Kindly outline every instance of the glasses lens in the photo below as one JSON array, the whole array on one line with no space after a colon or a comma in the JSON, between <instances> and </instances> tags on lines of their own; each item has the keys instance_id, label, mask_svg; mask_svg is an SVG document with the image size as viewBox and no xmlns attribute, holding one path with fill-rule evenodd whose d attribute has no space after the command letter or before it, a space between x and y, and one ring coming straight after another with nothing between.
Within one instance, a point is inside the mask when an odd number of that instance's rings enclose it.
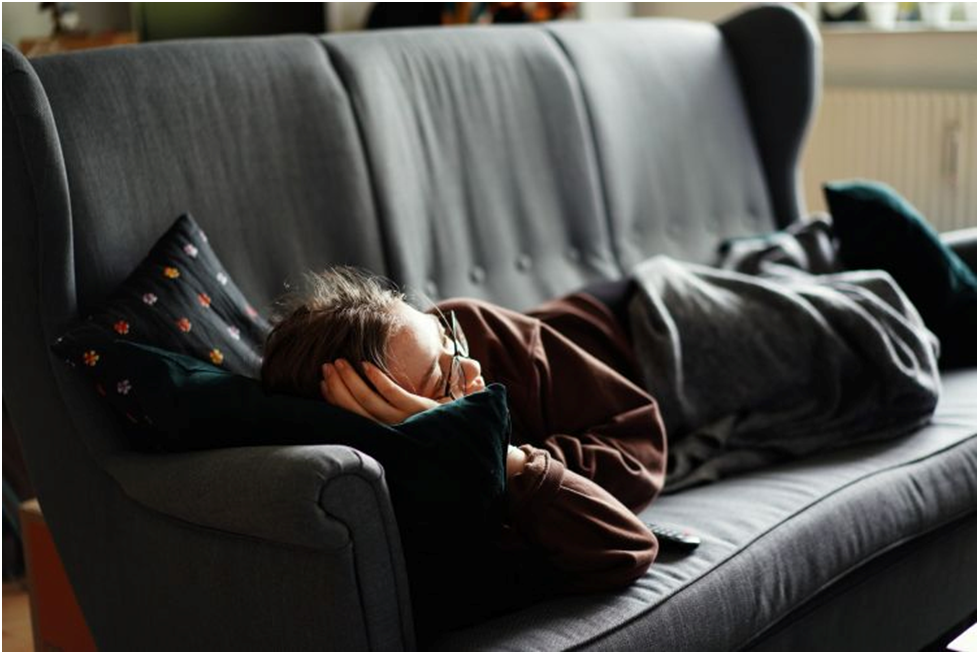
<instances>
[{"instance_id":1,"label":"glasses lens","mask_svg":"<svg viewBox=\"0 0 979 654\"><path fill-rule=\"evenodd\" d=\"M450 312L449 319L451 326L451 334L458 347L458 353L464 357L468 357L469 353L468 343L461 327L458 323L454 312Z\"/></svg>"},{"instance_id":2,"label":"glasses lens","mask_svg":"<svg viewBox=\"0 0 979 654\"><path fill-rule=\"evenodd\" d=\"M464 368L459 357L453 357L452 362L450 381L450 396L454 399L458 399L464 396L468 383L465 374Z\"/></svg>"}]
</instances>

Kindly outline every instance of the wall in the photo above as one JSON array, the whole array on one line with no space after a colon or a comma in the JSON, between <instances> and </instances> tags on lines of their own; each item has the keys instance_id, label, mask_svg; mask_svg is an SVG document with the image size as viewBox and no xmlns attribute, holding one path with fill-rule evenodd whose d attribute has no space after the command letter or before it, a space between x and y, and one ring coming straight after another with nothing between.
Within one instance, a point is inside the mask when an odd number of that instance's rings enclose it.
<instances>
[{"instance_id":1,"label":"wall","mask_svg":"<svg viewBox=\"0 0 979 654\"><path fill-rule=\"evenodd\" d=\"M622 2L583 2L579 4L579 10L580 18L587 21L606 20L614 20L625 19L633 17L636 3Z\"/></svg>"},{"instance_id":2,"label":"wall","mask_svg":"<svg viewBox=\"0 0 979 654\"><path fill-rule=\"evenodd\" d=\"M327 4L327 22L331 32L358 30L363 28L370 10L374 4L373 2L332 2Z\"/></svg>"},{"instance_id":3,"label":"wall","mask_svg":"<svg viewBox=\"0 0 979 654\"><path fill-rule=\"evenodd\" d=\"M672 17L693 20L716 22L726 16L740 11L754 3L740 2L635 2L633 6L634 15L638 17Z\"/></svg>"},{"instance_id":4,"label":"wall","mask_svg":"<svg viewBox=\"0 0 979 654\"><path fill-rule=\"evenodd\" d=\"M2 39L16 47L22 38L40 36L50 33L51 29L51 22L48 12L42 13L39 8L39 3L13 2L2 2Z\"/></svg>"},{"instance_id":5,"label":"wall","mask_svg":"<svg viewBox=\"0 0 979 654\"><path fill-rule=\"evenodd\" d=\"M823 29L822 33L824 53L824 77L826 86L859 86L917 88L966 89L976 90L977 60L977 34L975 28L955 31L922 31L888 32L836 30Z\"/></svg>"}]
</instances>

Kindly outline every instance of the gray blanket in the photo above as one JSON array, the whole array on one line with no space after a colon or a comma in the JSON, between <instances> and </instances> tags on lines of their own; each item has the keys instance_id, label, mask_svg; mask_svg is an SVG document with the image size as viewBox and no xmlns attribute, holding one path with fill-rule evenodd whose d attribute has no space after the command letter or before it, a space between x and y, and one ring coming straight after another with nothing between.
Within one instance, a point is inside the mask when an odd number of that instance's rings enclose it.
<instances>
[{"instance_id":1,"label":"gray blanket","mask_svg":"<svg viewBox=\"0 0 979 654\"><path fill-rule=\"evenodd\" d=\"M888 274L881 271L834 272L817 276L801 269L806 264L784 258L786 247L769 248L769 257L750 246L739 254L727 254L727 264L754 274L684 263L661 256L643 262L632 273L640 288L629 305L634 344L648 389L659 401L669 437L668 492L719 478L723 475L854 442L892 437L926 423L937 403L940 386L936 362L938 342L924 326L915 308ZM826 271L834 267L821 256L815 268Z\"/></svg>"}]
</instances>

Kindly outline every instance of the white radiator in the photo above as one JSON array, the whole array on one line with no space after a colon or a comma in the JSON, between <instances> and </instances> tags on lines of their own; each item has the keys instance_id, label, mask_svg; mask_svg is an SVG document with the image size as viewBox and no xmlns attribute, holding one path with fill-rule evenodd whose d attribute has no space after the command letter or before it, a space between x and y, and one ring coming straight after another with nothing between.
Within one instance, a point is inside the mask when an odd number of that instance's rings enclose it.
<instances>
[{"instance_id":1,"label":"white radiator","mask_svg":"<svg viewBox=\"0 0 979 654\"><path fill-rule=\"evenodd\" d=\"M975 91L901 90L830 87L826 89L803 159L803 175L809 211L826 210L821 185L823 181L860 177L886 182L905 197L940 231L976 226L977 208L977 105Z\"/></svg>"}]
</instances>

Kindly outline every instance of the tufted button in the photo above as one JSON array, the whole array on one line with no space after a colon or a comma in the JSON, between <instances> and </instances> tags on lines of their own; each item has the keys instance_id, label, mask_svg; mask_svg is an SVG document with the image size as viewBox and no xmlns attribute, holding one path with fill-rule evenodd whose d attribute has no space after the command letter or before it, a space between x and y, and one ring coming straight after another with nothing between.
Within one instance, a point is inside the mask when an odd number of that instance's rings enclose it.
<instances>
[{"instance_id":1,"label":"tufted button","mask_svg":"<svg viewBox=\"0 0 979 654\"><path fill-rule=\"evenodd\" d=\"M428 279L424 285L424 291L430 298L434 299L438 297L439 293L438 286L434 280Z\"/></svg>"},{"instance_id":2,"label":"tufted button","mask_svg":"<svg viewBox=\"0 0 979 654\"><path fill-rule=\"evenodd\" d=\"M574 262L578 262L582 259L581 251L574 247L572 247L567 250L567 255L568 259Z\"/></svg>"},{"instance_id":3,"label":"tufted button","mask_svg":"<svg viewBox=\"0 0 979 654\"><path fill-rule=\"evenodd\" d=\"M470 278L471 282L475 284L479 284L483 282L485 278L486 274L483 268L478 266L474 266L470 272Z\"/></svg>"},{"instance_id":4,"label":"tufted button","mask_svg":"<svg viewBox=\"0 0 979 654\"><path fill-rule=\"evenodd\" d=\"M519 271L524 272L528 271L532 266L532 261L531 257L527 254L521 254L516 261L516 266Z\"/></svg>"}]
</instances>

